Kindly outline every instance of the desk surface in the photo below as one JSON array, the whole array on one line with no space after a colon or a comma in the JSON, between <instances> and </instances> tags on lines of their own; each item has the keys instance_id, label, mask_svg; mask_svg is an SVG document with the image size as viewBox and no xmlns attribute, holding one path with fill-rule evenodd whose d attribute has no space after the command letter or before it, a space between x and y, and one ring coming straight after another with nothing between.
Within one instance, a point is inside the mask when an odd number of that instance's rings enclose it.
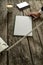
<instances>
[{"instance_id":1,"label":"desk surface","mask_svg":"<svg viewBox=\"0 0 43 65\"><path fill-rule=\"evenodd\" d=\"M0 61L0 65L3 65L4 64L4 65L8 65L6 63L7 58L9 62L9 65L33 65L34 64L34 65L43 65L43 24L34 31L33 31L33 37L27 37L14 47L8 52L8 56L6 52L3 52L3 55L2 56L0 55L0 58L2 58L2 59L0 59L1 61ZM13 36L13 33L14 33L13 27L14 29L15 17L16 15L25 15L28 14L30 11L38 11L43 4L43 0L25 0L26 2L28 2L31 6L30 8L27 8L28 9L22 10L22 11L18 10L18 8L16 8L15 3L20 3L21 2L21 0L14 0L14 1L10 1L13 2L14 5L13 12L12 13L8 13L8 16L7 16L7 21L5 20L6 22L3 23L3 24L0 25L0 36L7 42L7 35L8 35L8 44L10 46L16 43L15 42L17 42L18 40L21 39L22 37ZM42 16L40 19L37 19L37 20L33 21L32 25L33 24L33 28L38 25L40 22L43 22ZM7 22L8 22L8 27L7 27ZM9 31L7 32L7 31ZM4 60L5 59L5 61ZM24 1L24 0L23 1ZM8 29L8 30L7 30ZM8 62L7 63L8 63Z\"/></svg>"}]
</instances>

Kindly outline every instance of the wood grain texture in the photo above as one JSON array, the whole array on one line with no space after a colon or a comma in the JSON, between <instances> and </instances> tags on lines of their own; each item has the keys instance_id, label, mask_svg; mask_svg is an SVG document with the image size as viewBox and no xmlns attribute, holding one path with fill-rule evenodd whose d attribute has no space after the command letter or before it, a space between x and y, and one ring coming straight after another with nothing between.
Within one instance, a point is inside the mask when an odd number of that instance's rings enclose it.
<instances>
[{"instance_id":1,"label":"wood grain texture","mask_svg":"<svg viewBox=\"0 0 43 65\"><path fill-rule=\"evenodd\" d=\"M40 30L41 30L40 28L36 30L35 34L36 34L36 39L35 36L33 35L33 38L34 38L34 45L35 45L35 49L37 50L35 51L35 56L33 55L34 58L34 63L35 63L35 65L38 65L39 63L41 65L43 64L42 60L41 60L42 57L41 56L42 56L42 46L40 40L42 41L42 39L43 39L41 35L42 35ZM41 8L41 1L38 0L36 1L36 0L34 0L34 2L33 2L33 7L32 7L33 9L32 9L33 11L38 11ZM39 24L42 21L41 19L38 19L38 20L34 21L37 26L37 22ZM35 42L35 40L37 41ZM39 51L39 49L41 50ZM36 5L34 6L34 5ZM38 30L38 32L37 31ZM38 60L36 61L36 60ZM34 32L33 32L34 33ZM40 39L39 39L40 38ZM41 38L42 38L42 39ZM36 40L37 39L37 40ZM43 43L43 42L42 43ZM40 62L39 61L40 61Z\"/></svg>"},{"instance_id":2,"label":"wood grain texture","mask_svg":"<svg viewBox=\"0 0 43 65\"><path fill-rule=\"evenodd\" d=\"M6 6L6 0L0 0L0 38L1 36L3 40L7 43L7 17L6 19L7 15L6 17L7 11L7 10L5 6ZM0 53L0 65L6 65L7 59L7 54L4 50L4 52Z\"/></svg>"},{"instance_id":3,"label":"wood grain texture","mask_svg":"<svg viewBox=\"0 0 43 65\"><path fill-rule=\"evenodd\" d=\"M25 64L29 65L28 64L32 65L30 55L28 43L26 38L22 41L16 46L12 49L11 50L10 52L9 50L9 65L25 65L23 64L27 65ZM16 7L13 9L13 13L10 14L10 12L8 16L9 16L8 21L8 31L9 41L9 45L11 45L18 41L18 40L22 38L23 37L19 37L13 36L13 28L15 21L16 14L17 15L23 15L23 11L18 10ZM20 0L16 2L16 3L20 3L21 1ZM11 31L12 31L12 32L11 33ZM15 3L14 3L14 4L15 4Z\"/></svg>"},{"instance_id":4,"label":"wood grain texture","mask_svg":"<svg viewBox=\"0 0 43 65\"><path fill-rule=\"evenodd\" d=\"M34 31L33 32L33 37L27 37L14 47L8 52L4 51L4 52L0 54L0 65L43 65L43 23L42 26L41 26L37 29ZM8 12L7 15L7 19L6 16L6 11L7 13L5 6L7 4L4 4L5 2L5 0L0 0L0 1L2 4L0 4L3 9L0 9L0 14L2 10L2 13L0 19L1 23L0 21L0 35L8 44L10 46L14 44L15 44L15 41L16 43L19 39L23 38L21 37L17 36L19 37L13 35L14 31L15 19L16 15L23 15L24 16L28 14L33 11L38 11L43 4L43 0L10 0L10 4L13 4L14 6L12 10L12 12ZM24 2L24 1L28 2L30 4L30 8L27 8L23 10L19 10L16 6L17 3ZM34 21L33 20L32 26L33 24L33 28L41 22L43 21L43 18L42 18L38 19ZM3 18L2 14L3 16L5 13L5 17ZM7 3L9 3L9 0L7 0ZM43 15L41 16L43 17Z\"/></svg>"}]
</instances>

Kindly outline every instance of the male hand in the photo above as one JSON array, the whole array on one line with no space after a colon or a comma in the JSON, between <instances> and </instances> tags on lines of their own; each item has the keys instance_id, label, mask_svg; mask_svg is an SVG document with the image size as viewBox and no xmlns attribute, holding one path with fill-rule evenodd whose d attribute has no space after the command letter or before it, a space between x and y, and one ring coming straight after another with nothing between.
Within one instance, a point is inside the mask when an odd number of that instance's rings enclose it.
<instances>
[{"instance_id":1,"label":"male hand","mask_svg":"<svg viewBox=\"0 0 43 65\"><path fill-rule=\"evenodd\" d=\"M30 16L32 16L34 18L39 18L41 14L38 12L31 12L27 15Z\"/></svg>"}]
</instances>

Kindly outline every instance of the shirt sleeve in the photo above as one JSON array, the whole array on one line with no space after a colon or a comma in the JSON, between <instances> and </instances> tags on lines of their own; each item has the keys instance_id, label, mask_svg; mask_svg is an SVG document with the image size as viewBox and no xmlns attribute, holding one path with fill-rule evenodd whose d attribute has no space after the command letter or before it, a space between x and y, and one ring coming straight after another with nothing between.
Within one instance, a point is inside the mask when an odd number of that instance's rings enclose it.
<instances>
[{"instance_id":1,"label":"shirt sleeve","mask_svg":"<svg viewBox=\"0 0 43 65\"><path fill-rule=\"evenodd\" d=\"M39 11L40 14L43 14L43 7L41 7L41 9Z\"/></svg>"}]
</instances>

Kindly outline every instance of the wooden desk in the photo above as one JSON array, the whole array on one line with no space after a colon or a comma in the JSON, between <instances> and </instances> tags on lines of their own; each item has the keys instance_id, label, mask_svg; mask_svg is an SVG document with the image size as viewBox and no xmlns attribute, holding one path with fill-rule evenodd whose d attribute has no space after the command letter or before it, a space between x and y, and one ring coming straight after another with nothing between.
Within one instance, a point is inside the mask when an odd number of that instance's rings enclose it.
<instances>
[{"instance_id":1,"label":"wooden desk","mask_svg":"<svg viewBox=\"0 0 43 65\"><path fill-rule=\"evenodd\" d=\"M0 61L0 64L3 65L4 62L4 65L7 65L8 64L8 65L43 65L43 24L34 31L33 31L33 37L27 37L14 47L11 50L10 49L8 53L4 52L2 56L0 56L0 57L2 57L3 60ZM0 30L1 30L0 35L5 39L6 42L6 39L8 39L8 44L10 46L16 43L15 42L17 42L19 39L21 39L22 37L13 36L13 32L15 31L13 29L14 28L15 17L16 15L26 15L26 13L29 13L30 11L38 11L40 8L42 6L43 2L42 0L40 1L40 0L25 0L27 2L30 4L31 7L21 11L20 10L18 10L18 8L16 8L15 3L20 3L21 2L21 0L18 1L18 0L15 0L13 1L14 2L14 8L12 13L8 13L7 22L8 24L7 25L3 24L3 30L2 30L2 28L1 28L2 26L0 26ZM33 21L32 25L33 24L33 29L36 25L43 21L43 19L41 18L34 21ZM7 35L8 35L8 38L6 37L6 34L3 33L6 33L6 30L7 30ZM5 60L8 60L7 64L6 64L6 61L4 61L4 58ZM7 29L6 26L8 26ZM4 57L3 56L4 55ZM23 1L24 1L24 0ZM3 32L2 31L3 31ZM1 33L2 32L2 33Z\"/></svg>"}]
</instances>

